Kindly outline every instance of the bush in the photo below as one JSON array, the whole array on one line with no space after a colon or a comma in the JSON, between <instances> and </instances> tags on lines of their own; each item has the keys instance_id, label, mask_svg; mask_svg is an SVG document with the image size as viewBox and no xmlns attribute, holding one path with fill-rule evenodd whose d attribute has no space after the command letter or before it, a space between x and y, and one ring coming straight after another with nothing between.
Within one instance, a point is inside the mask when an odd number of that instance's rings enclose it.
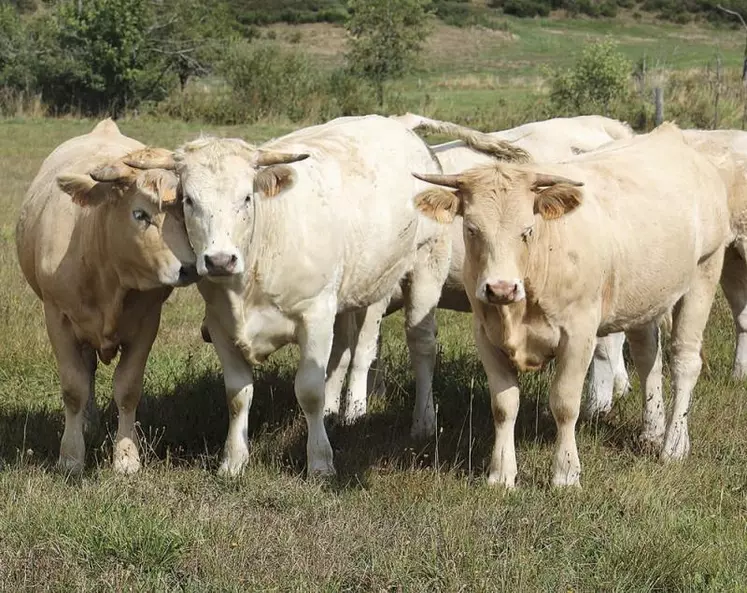
<instances>
[{"instance_id":1,"label":"bush","mask_svg":"<svg viewBox=\"0 0 747 593\"><path fill-rule=\"evenodd\" d=\"M594 43L586 47L573 67L569 69L550 72L550 99L553 106L558 112L570 115L576 115L586 113L603 113L608 114L612 103L623 98L629 91L630 76L632 69L630 62L616 50L613 42L608 40Z\"/></svg>"},{"instance_id":2,"label":"bush","mask_svg":"<svg viewBox=\"0 0 747 593\"><path fill-rule=\"evenodd\" d=\"M522 17L548 16L550 11L550 6L545 2L534 0L505 0L500 3L505 14Z\"/></svg>"}]
</instances>

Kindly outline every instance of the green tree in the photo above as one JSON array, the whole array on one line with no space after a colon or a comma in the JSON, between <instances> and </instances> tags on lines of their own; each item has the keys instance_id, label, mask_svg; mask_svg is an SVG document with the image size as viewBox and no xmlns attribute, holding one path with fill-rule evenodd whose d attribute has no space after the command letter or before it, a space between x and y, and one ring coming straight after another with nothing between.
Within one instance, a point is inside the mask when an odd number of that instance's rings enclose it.
<instances>
[{"instance_id":1,"label":"green tree","mask_svg":"<svg viewBox=\"0 0 747 593\"><path fill-rule=\"evenodd\" d=\"M347 55L348 64L353 72L369 80L376 89L378 104L382 107L384 100L384 86L387 81L402 77L410 68L428 34L428 10L431 4L429 0L349 0L348 5L351 15L347 23L347 30L349 34L349 51Z\"/></svg>"},{"instance_id":2,"label":"green tree","mask_svg":"<svg viewBox=\"0 0 747 593\"><path fill-rule=\"evenodd\" d=\"M52 35L57 45L56 51L46 56L40 68L39 81L44 99L57 110L66 111L76 108L87 113L109 112L115 116L128 106L134 106L147 94L163 69L163 65L153 55L148 40L152 19L151 6L147 0L88 0L79 2L66 2L59 5Z\"/></svg>"},{"instance_id":3,"label":"green tree","mask_svg":"<svg viewBox=\"0 0 747 593\"><path fill-rule=\"evenodd\" d=\"M585 48L580 57L570 69L550 71L550 100L557 114L570 115L601 113L609 115L612 103L624 97L629 90L632 65L616 48L615 43L610 40L605 40L592 43Z\"/></svg>"}]
</instances>

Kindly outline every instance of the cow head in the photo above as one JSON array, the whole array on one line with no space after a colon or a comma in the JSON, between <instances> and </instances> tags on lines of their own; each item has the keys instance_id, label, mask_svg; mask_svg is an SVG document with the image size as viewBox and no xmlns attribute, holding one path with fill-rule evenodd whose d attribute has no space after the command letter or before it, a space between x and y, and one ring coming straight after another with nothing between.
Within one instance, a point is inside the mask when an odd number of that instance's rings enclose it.
<instances>
[{"instance_id":1,"label":"cow head","mask_svg":"<svg viewBox=\"0 0 747 593\"><path fill-rule=\"evenodd\" d=\"M190 241L195 251L198 275L211 278L234 277L243 273L245 266L242 247L246 242L255 223L255 201L275 197L293 185L295 178L294 170L287 165L307 158L308 154L291 154L260 150L238 139L201 138L183 146L172 155L170 164L161 159L128 159L126 163L139 168L165 167L175 169L179 177L186 226Z\"/></svg>"},{"instance_id":2,"label":"cow head","mask_svg":"<svg viewBox=\"0 0 747 593\"><path fill-rule=\"evenodd\" d=\"M128 277L128 283L135 288L145 290L163 286L181 286L196 281L195 258L187 236L180 204L177 199L177 177L173 172L160 169L141 171L125 165L126 158L96 168L87 175L64 174L57 177L57 184L77 204L92 211L99 219L110 257L115 257L118 273ZM130 154L129 158L142 158L149 155L159 155L159 150L143 149Z\"/></svg>"},{"instance_id":3,"label":"cow head","mask_svg":"<svg viewBox=\"0 0 747 593\"><path fill-rule=\"evenodd\" d=\"M434 188L423 191L415 197L416 207L424 214L443 223L450 223L456 215L462 215L467 264L474 271L476 298L490 304L508 304L521 301L526 297L525 277L529 261L529 253L538 220L556 220L581 204L582 194L578 188L582 183L557 176L539 174L503 165L473 169L458 175L414 175L422 180L452 189Z\"/></svg>"}]
</instances>

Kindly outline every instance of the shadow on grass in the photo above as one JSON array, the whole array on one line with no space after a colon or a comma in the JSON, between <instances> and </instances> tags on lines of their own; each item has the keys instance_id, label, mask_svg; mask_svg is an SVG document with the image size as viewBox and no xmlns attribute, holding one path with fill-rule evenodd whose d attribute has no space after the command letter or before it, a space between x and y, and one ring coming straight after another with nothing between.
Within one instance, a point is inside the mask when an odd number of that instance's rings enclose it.
<instances>
[{"instance_id":1,"label":"shadow on grass","mask_svg":"<svg viewBox=\"0 0 747 593\"><path fill-rule=\"evenodd\" d=\"M369 415L349 427L330 420L327 424L339 477L336 487L366 487L366 475L373 467L380 471L432 468L469 476L483 474L490 457L493 440L493 422L484 373L479 361L469 353L440 357L434 379L434 391L438 414L438 435L427 442L414 442L409 436L414 400L414 382L406 353L394 352L383 361L386 391L369 399ZM146 464L167 459L174 465L202 466L215 471L227 432L228 418L222 376L215 368L194 369L187 359L183 371L148 381L137 414L141 439L141 454ZM306 458L306 424L293 392L295 366L271 361L255 370L254 399L248 420L251 461L297 475L304 473ZM28 462L49 465L56 461L64 417L61 410L20 410L0 412L0 455L5 462L15 462L24 450L34 451ZM517 447L527 443L551 444L555 438L555 424L546 401L551 371L521 376L522 397L516 428ZM108 464L117 423L116 405L110 401L87 436L87 468ZM628 449L636 446L632 427L595 419L595 427L605 445Z\"/></svg>"}]
</instances>

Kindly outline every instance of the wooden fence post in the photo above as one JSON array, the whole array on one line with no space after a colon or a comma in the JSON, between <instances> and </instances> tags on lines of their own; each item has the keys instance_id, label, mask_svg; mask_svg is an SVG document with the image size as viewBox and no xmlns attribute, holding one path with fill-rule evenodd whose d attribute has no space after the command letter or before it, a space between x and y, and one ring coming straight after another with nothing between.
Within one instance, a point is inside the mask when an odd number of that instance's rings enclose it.
<instances>
[{"instance_id":1,"label":"wooden fence post","mask_svg":"<svg viewBox=\"0 0 747 593\"><path fill-rule=\"evenodd\" d=\"M662 124L664 120L664 110L663 87L656 87L654 90L655 114L655 125L658 126Z\"/></svg>"}]
</instances>

